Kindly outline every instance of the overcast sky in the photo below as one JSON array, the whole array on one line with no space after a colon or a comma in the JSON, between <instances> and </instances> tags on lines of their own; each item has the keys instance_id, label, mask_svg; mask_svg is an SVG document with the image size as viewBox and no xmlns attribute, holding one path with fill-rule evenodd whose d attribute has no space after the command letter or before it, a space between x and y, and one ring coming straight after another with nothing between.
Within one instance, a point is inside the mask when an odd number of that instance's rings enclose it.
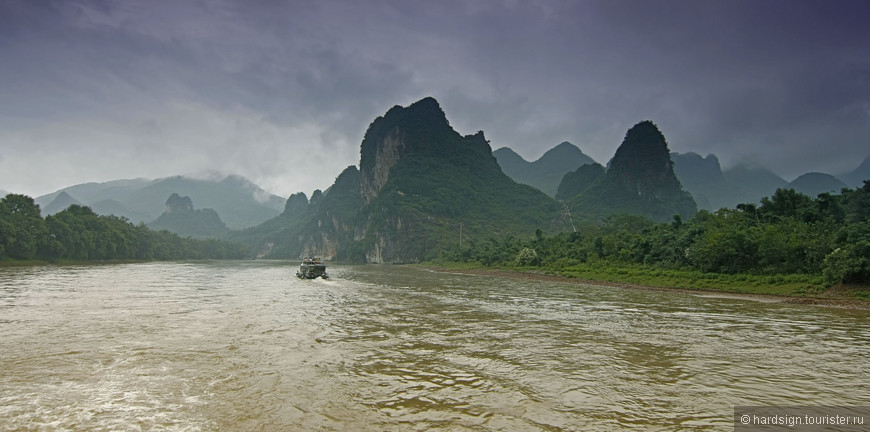
<instances>
[{"instance_id":1,"label":"overcast sky","mask_svg":"<svg viewBox=\"0 0 870 432\"><path fill-rule=\"evenodd\" d=\"M715 153L725 166L745 161L763 164L789 180L809 170L837 174L854 169L870 151L870 0L639 1L625 0L410 1L146 0L0 0L0 189L37 196L81 182L219 172L243 175L278 196L327 188L346 166L359 163L359 146L368 124L395 104L405 106L428 95L437 98L454 128L464 135L483 130L494 149L507 146L531 161L562 141L569 141L603 164L612 156L628 128L644 119L657 123L675 152Z\"/></svg>"}]
</instances>

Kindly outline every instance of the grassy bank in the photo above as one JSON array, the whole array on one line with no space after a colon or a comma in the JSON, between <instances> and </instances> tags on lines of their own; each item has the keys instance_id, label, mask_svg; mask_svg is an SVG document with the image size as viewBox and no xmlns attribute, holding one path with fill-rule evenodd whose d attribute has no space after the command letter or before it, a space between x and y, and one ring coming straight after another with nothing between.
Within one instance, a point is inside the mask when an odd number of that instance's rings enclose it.
<instances>
[{"instance_id":1,"label":"grassy bank","mask_svg":"<svg viewBox=\"0 0 870 432\"><path fill-rule=\"evenodd\" d=\"M799 301L804 298L808 304L814 302L810 300L828 300L867 303L862 306L870 307L870 286L849 286L839 285L832 287L826 286L821 276L799 274L777 275L766 275L705 273L691 270L666 269L634 264L619 264L602 262L577 264L558 268L506 266L487 267L468 263L448 263L440 262L434 265L447 269L472 273L515 273L519 275L538 275L544 277L557 277L561 279L594 284L599 283L610 285L625 285L638 287L717 292L751 295L779 296L786 300Z\"/></svg>"}]
</instances>

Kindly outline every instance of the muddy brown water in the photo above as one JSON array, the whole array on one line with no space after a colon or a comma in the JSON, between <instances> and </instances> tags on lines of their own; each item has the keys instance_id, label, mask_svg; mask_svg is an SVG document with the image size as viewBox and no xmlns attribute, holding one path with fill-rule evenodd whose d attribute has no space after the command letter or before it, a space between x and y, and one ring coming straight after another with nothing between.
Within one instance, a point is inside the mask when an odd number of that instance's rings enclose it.
<instances>
[{"instance_id":1,"label":"muddy brown water","mask_svg":"<svg viewBox=\"0 0 870 432\"><path fill-rule=\"evenodd\" d=\"M742 298L715 298L678 293L434 272L403 266L331 266L331 280L298 280L295 263L274 261L213 262L11 267L0 269L0 430L175 430L179 431L324 430L732 430L732 412L735 405L870 405L870 311L769 303Z\"/></svg>"}]
</instances>

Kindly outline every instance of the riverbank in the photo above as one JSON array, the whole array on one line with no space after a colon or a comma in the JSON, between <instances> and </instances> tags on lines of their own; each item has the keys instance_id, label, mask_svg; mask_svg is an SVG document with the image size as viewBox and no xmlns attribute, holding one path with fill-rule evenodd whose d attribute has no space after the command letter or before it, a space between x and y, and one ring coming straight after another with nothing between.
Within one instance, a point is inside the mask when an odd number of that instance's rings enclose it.
<instances>
[{"instance_id":1,"label":"riverbank","mask_svg":"<svg viewBox=\"0 0 870 432\"><path fill-rule=\"evenodd\" d=\"M579 276L573 272L557 274L545 272L538 269L478 267L463 265L440 264L426 264L422 266L433 271L480 275L538 281L550 281L589 285L648 290L677 292L695 295L740 298L769 302L816 305L823 306L870 310L870 301L860 298L866 297L870 287L838 285L828 288L812 283L791 283L782 277L774 278L772 283L760 283L757 278L749 276L737 276L747 278L746 286L735 285L733 281L729 281L727 285L723 283L716 287L711 287L709 282L692 286L693 281L697 283L697 279L687 278L677 283L639 283L630 281L631 276L626 277L629 281L616 280L621 274L611 268L608 277L591 278ZM665 280L673 280L673 275L669 274ZM623 271L621 276L626 276L628 272Z\"/></svg>"}]
</instances>

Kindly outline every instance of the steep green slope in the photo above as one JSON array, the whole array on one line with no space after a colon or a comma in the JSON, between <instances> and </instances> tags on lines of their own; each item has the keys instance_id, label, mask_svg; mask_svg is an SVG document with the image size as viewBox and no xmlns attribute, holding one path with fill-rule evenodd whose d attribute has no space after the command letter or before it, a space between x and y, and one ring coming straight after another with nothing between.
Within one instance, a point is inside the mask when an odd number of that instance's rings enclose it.
<instances>
[{"instance_id":1,"label":"steep green slope","mask_svg":"<svg viewBox=\"0 0 870 432\"><path fill-rule=\"evenodd\" d=\"M433 98L426 98L406 108L395 107L372 123L361 146L361 165L363 200L369 204L365 210L367 218L362 244L369 262L402 262L417 261L430 257L442 249L459 243L461 228L463 241L483 241L490 237L509 235L528 235L537 228L547 231L554 230L553 221L559 218L561 208L552 198L529 186L517 184L501 171L482 132L472 135L462 136L451 128L438 103Z\"/></svg>"},{"instance_id":2,"label":"steep green slope","mask_svg":"<svg viewBox=\"0 0 870 432\"><path fill-rule=\"evenodd\" d=\"M605 168L599 164L595 163L593 164L583 165L572 172L566 173L558 187L556 195L556 199L561 200L568 200L584 192L597 181L605 175Z\"/></svg>"}]
</instances>

